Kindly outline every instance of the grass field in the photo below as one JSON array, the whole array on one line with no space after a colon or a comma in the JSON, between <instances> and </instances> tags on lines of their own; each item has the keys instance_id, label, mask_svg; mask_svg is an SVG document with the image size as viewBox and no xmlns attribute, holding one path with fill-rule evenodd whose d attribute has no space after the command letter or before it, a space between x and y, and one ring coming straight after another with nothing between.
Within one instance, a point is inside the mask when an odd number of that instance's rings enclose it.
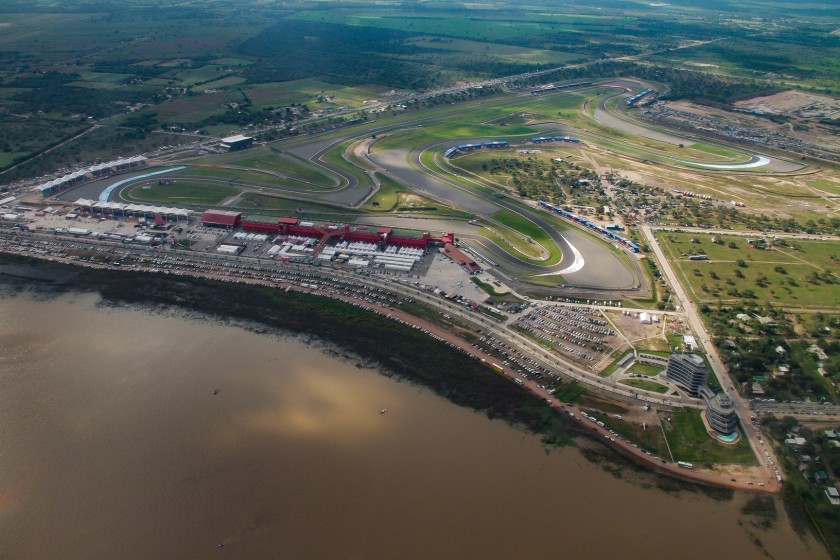
<instances>
[{"instance_id":1,"label":"grass field","mask_svg":"<svg viewBox=\"0 0 840 560\"><path fill-rule=\"evenodd\" d=\"M223 181L233 184L258 188L266 190L291 191L300 194L314 194L324 190L321 186L301 181L295 178L287 177L267 171L255 169L239 169L231 167L211 166L191 166L186 169L173 173L171 177L190 178L203 178L209 181Z\"/></svg>"},{"instance_id":2,"label":"grass field","mask_svg":"<svg viewBox=\"0 0 840 560\"><path fill-rule=\"evenodd\" d=\"M663 372L663 369L650 364L644 364L639 362L635 362L628 370L627 369L628 373L633 373L652 377L656 377Z\"/></svg>"},{"instance_id":3,"label":"grass field","mask_svg":"<svg viewBox=\"0 0 840 560\"><path fill-rule=\"evenodd\" d=\"M609 377L618 370L619 365L633 350L627 350L618 357L603 370L599 374L599 376L604 377Z\"/></svg>"},{"instance_id":4,"label":"grass field","mask_svg":"<svg viewBox=\"0 0 840 560\"><path fill-rule=\"evenodd\" d=\"M478 19L453 18L444 12L417 17L395 12L390 14L379 11L368 14L338 9L327 11L317 10L297 12L292 19L323 23L332 23L356 26L374 27L486 41L494 41L561 31L565 28L560 24L554 24L507 21L490 21Z\"/></svg>"},{"instance_id":5,"label":"grass field","mask_svg":"<svg viewBox=\"0 0 840 560\"><path fill-rule=\"evenodd\" d=\"M743 237L717 236L724 244L712 243L710 235L670 232L659 232L657 235L666 257L673 263L681 278L699 302L735 301L747 299L773 303L781 307L795 307L835 309L840 303L840 260L840 243L827 241L793 240L786 246L776 245L769 251L752 248ZM690 254L707 254L709 261L692 261L687 259Z\"/></svg>"},{"instance_id":6,"label":"grass field","mask_svg":"<svg viewBox=\"0 0 840 560\"><path fill-rule=\"evenodd\" d=\"M743 155L737 153L719 146L715 146L699 143L694 143L686 147L690 149L703 152L723 157L724 158L735 160L739 160L743 159Z\"/></svg>"},{"instance_id":7,"label":"grass field","mask_svg":"<svg viewBox=\"0 0 840 560\"><path fill-rule=\"evenodd\" d=\"M381 139L374 144L372 151L376 152L407 147L416 148L430 144L450 141L455 144L459 139L472 138L503 138L507 136L534 134L535 130L529 127L517 126L502 127L489 125L475 124L468 122L448 122L444 123L425 125L421 128L414 128L398 132Z\"/></svg>"},{"instance_id":8,"label":"grass field","mask_svg":"<svg viewBox=\"0 0 840 560\"><path fill-rule=\"evenodd\" d=\"M565 64L580 57L572 54L550 50L529 48L452 38L445 39L430 36L422 37L423 36L408 40L409 44L429 49L439 50L490 56L509 62L525 62L533 64L549 64L554 65Z\"/></svg>"},{"instance_id":9,"label":"grass field","mask_svg":"<svg viewBox=\"0 0 840 560\"><path fill-rule=\"evenodd\" d=\"M214 81L228 74L221 66L215 65L208 65L199 68L186 70L177 74L175 76L183 86L192 86L200 83Z\"/></svg>"},{"instance_id":10,"label":"grass field","mask_svg":"<svg viewBox=\"0 0 840 560\"><path fill-rule=\"evenodd\" d=\"M522 216L509 210L500 210L492 215L492 218L508 228L520 233L541 246L549 252L549 258L543 261L539 263L548 266L558 263L563 256L559 248L546 232L533 223Z\"/></svg>"},{"instance_id":11,"label":"grass field","mask_svg":"<svg viewBox=\"0 0 840 560\"><path fill-rule=\"evenodd\" d=\"M200 85L197 89L206 90L225 88L236 86L248 81L245 78L234 76L229 77L224 77L218 80L217 80Z\"/></svg>"},{"instance_id":12,"label":"grass field","mask_svg":"<svg viewBox=\"0 0 840 560\"><path fill-rule=\"evenodd\" d=\"M817 179L805 181L808 186L835 195L840 195L840 181L831 179Z\"/></svg>"},{"instance_id":13,"label":"grass field","mask_svg":"<svg viewBox=\"0 0 840 560\"><path fill-rule=\"evenodd\" d=\"M248 60L237 58L230 57L226 57L210 61L214 64L226 66L251 66L255 64L255 62Z\"/></svg>"},{"instance_id":14,"label":"grass field","mask_svg":"<svg viewBox=\"0 0 840 560\"><path fill-rule=\"evenodd\" d=\"M314 202L306 202L250 192L242 195L239 199L236 208L244 210L258 210L261 214L266 213L281 215L290 215L297 210L301 209L305 212L304 216L308 218L317 219L322 219L318 216L324 216L324 219L337 219L334 214L339 211L337 208L327 205Z\"/></svg>"},{"instance_id":15,"label":"grass field","mask_svg":"<svg viewBox=\"0 0 840 560\"><path fill-rule=\"evenodd\" d=\"M215 93L176 98L154 107L154 111L161 122L175 122L189 124L198 123L212 116L223 114L226 110L224 104L228 102L241 102L245 99L238 91L233 90Z\"/></svg>"},{"instance_id":16,"label":"grass field","mask_svg":"<svg viewBox=\"0 0 840 560\"><path fill-rule=\"evenodd\" d=\"M368 200L362 207L363 210L375 212L389 212L395 210L399 202L399 195L407 189L390 178L377 173L380 184L379 190L372 196Z\"/></svg>"},{"instance_id":17,"label":"grass field","mask_svg":"<svg viewBox=\"0 0 840 560\"><path fill-rule=\"evenodd\" d=\"M742 437L737 443L729 445L722 443L708 435L698 410L689 409L676 411L660 412L659 416L670 448L675 460L697 463L706 466L714 464L755 464L755 457L746 439Z\"/></svg>"},{"instance_id":18,"label":"grass field","mask_svg":"<svg viewBox=\"0 0 840 560\"><path fill-rule=\"evenodd\" d=\"M182 205L197 205L216 206L226 199L241 193L240 189L226 185L202 183L194 183L187 181L177 181L169 185L161 185L156 182L151 182L137 185L123 191L122 196L127 199L142 202L153 202L169 204L175 206Z\"/></svg>"},{"instance_id":19,"label":"grass field","mask_svg":"<svg viewBox=\"0 0 840 560\"><path fill-rule=\"evenodd\" d=\"M256 108L277 107L291 105L292 103L305 104L313 111L319 109L318 95L333 98L332 104L342 104L349 107L360 107L363 101L375 98L386 89L378 85L361 85L352 87L340 85L314 79L305 79L282 82L273 82L257 84L247 88L246 93Z\"/></svg>"},{"instance_id":20,"label":"grass field","mask_svg":"<svg viewBox=\"0 0 840 560\"><path fill-rule=\"evenodd\" d=\"M650 381L639 379L624 379L619 381L619 383L625 385L639 389L664 394L670 391L668 387L664 385Z\"/></svg>"},{"instance_id":21,"label":"grass field","mask_svg":"<svg viewBox=\"0 0 840 560\"><path fill-rule=\"evenodd\" d=\"M339 182L327 171L291 154L278 152L265 147L258 146L251 149L207 158L199 160L202 164L248 168L260 171L275 173L302 183L310 184L312 188L325 189L336 188Z\"/></svg>"}]
</instances>

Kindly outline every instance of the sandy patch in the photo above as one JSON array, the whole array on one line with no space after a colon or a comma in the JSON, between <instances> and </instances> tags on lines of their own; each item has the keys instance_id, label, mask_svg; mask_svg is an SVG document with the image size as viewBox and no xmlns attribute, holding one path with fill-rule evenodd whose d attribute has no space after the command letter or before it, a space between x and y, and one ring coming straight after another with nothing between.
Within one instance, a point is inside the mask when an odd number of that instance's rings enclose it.
<instances>
[{"instance_id":1,"label":"sandy patch","mask_svg":"<svg viewBox=\"0 0 840 560\"><path fill-rule=\"evenodd\" d=\"M840 99L828 96L794 90L788 90L771 95L751 98L733 103L736 107L753 110L763 110L779 114L787 114L796 113L802 117L824 118L840 112Z\"/></svg>"}]
</instances>

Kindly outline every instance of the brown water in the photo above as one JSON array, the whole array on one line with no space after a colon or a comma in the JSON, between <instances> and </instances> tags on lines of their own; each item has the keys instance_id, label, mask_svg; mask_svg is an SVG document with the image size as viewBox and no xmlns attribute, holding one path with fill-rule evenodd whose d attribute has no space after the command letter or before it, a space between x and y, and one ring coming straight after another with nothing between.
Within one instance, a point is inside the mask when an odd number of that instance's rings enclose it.
<instances>
[{"instance_id":1,"label":"brown water","mask_svg":"<svg viewBox=\"0 0 840 560\"><path fill-rule=\"evenodd\" d=\"M197 559L212 558L375 559L682 558L764 558L764 552L751 541L757 536L775 560L828 557L813 541L802 543L783 516L771 532L754 528L739 514L745 495L723 503L695 494L673 495L614 478L570 448L546 453L538 438L454 405L406 382L397 382L294 340L255 334L237 327L131 309L99 308L92 296L68 296L44 303L24 296L0 299L0 559Z\"/></svg>"}]
</instances>

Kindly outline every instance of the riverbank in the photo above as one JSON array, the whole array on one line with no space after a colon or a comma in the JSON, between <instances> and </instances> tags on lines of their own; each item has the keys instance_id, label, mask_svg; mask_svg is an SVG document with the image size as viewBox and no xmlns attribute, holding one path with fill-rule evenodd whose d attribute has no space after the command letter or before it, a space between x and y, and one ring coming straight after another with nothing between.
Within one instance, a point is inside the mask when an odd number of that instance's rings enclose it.
<instances>
[{"instance_id":1,"label":"riverbank","mask_svg":"<svg viewBox=\"0 0 840 560\"><path fill-rule=\"evenodd\" d=\"M402 378L426 387L455 404L483 412L490 418L498 418L540 434L547 445L563 445L585 432L557 412L546 407L538 397L510 383L463 353L411 327L344 302L295 291L285 291L249 284L225 283L194 277L172 277L124 271L86 268L3 254L0 258L0 282L10 287L42 293L95 292L106 302L116 304L149 305L166 309L175 308L205 314L223 320L236 319L327 342L346 353L373 364L383 374Z\"/></svg>"},{"instance_id":2,"label":"riverbank","mask_svg":"<svg viewBox=\"0 0 840 560\"><path fill-rule=\"evenodd\" d=\"M406 316L403 323L362 305L293 290L282 290L264 285L218 281L199 277L148 274L119 270L83 267L13 255L0 256L0 277L8 270L14 271L5 282L24 288L57 293L70 291L95 292L106 302L185 310L212 316L224 321L234 319L328 342L349 357L376 368L385 375L398 377L426 387L451 402L518 425L540 435L547 446L564 445L583 435L597 446L603 446L598 434L590 431L555 407L547 407L539 396L511 383L468 355L469 344L457 345L441 341L448 333L440 333L437 340L408 322L417 323L433 333L436 327L421 320ZM685 488L695 489L696 484L717 496L715 489L706 485L715 483L691 472L670 471L661 465L637 461L629 450L611 448L597 462L604 465L604 457L612 456L612 473L656 473L660 477L677 478ZM38 282L26 281L23 276ZM400 312L391 310L394 317Z\"/></svg>"}]
</instances>

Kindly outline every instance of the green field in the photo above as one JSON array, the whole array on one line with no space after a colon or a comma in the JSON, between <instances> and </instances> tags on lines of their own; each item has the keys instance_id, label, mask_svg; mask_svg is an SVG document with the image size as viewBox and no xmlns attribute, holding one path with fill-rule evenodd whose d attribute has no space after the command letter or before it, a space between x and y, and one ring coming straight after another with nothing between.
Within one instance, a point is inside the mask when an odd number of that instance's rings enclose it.
<instances>
[{"instance_id":1,"label":"green field","mask_svg":"<svg viewBox=\"0 0 840 560\"><path fill-rule=\"evenodd\" d=\"M840 181L828 179L816 179L804 181L808 186L835 195L840 195Z\"/></svg>"},{"instance_id":2,"label":"green field","mask_svg":"<svg viewBox=\"0 0 840 560\"><path fill-rule=\"evenodd\" d=\"M627 350L614 360L603 370L599 374L599 376L604 377L609 377L618 370L619 365L633 350Z\"/></svg>"},{"instance_id":3,"label":"green field","mask_svg":"<svg viewBox=\"0 0 840 560\"><path fill-rule=\"evenodd\" d=\"M226 199L241 193L240 189L226 185L202 183L196 183L178 180L169 185L161 185L156 182L139 184L123 191L122 196L128 200L143 202L152 202L168 204L173 206L186 205L218 206Z\"/></svg>"},{"instance_id":4,"label":"green field","mask_svg":"<svg viewBox=\"0 0 840 560\"><path fill-rule=\"evenodd\" d=\"M431 144L447 142L456 143L459 139L472 138L488 139L493 138L503 138L511 136L534 134L535 130L531 128L522 126L515 126L505 127L477 124L470 122L450 122L424 125L420 128L414 128L400 131L380 139L372 147L372 152L377 152L408 147L417 148Z\"/></svg>"},{"instance_id":5,"label":"green field","mask_svg":"<svg viewBox=\"0 0 840 560\"><path fill-rule=\"evenodd\" d=\"M238 58L227 57L210 61L214 64L226 66L251 66L256 63L253 61Z\"/></svg>"},{"instance_id":6,"label":"green field","mask_svg":"<svg viewBox=\"0 0 840 560\"><path fill-rule=\"evenodd\" d=\"M664 394L669 392L670 388L661 384L640 379L624 379L619 381L619 383L625 385L639 389Z\"/></svg>"},{"instance_id":7,"label":"green field","mask_svg":"<svg viewBox=\"0 0 840 560\"><path fill-rule=\"evenodd\" d=\"M547 233L532 222L520 215L509 210L503 210L496 211L492 216L492 218L508 228L520 233L541 246L549 252L549 258L544 261L539 262L546 266L550 266L561 261L562 255L560 249ZM529 242L526 238L525 243Z\"/></svg>"},{"instance_id":8,"label":"green field","mask_svg":"<svg viewBox=\"0 0 840 560\"><path fill-rule=\"evenodd\" d=\"M755 456L746 439L742 437L737 443L729 445L718 441L708 434L701 418L699 410L689 409L676 411L660 412L659 416L671 451L675 461L685 461L707 466L714 464L756 464Z\"/></svg>"},{"instance_id":9,"label":"green field","mask_svg":"<svg viewBox=\"0 0 840 560\"><path fill-rule=\"evenodd\" d=\"M567 63L578 58L570 53L565 53L551 50L527 48L509 45L450 38L443 39L439 37L427 36L421 36L408 41L409 44L418 46L422 48L490 56L509 62L525 62L533 64L545 64L558 65Z\"/></svg>"},{"instance_id":10,"label":"green field","mask_svg":"<svg viewBox=\"0 0 840 560\"><path fill-rule=\"evenodd\" d=\"M246 79L241 77L232 76L230 77L226 77L210 82L202 84L198 89L207 90L225 88L236 86L248 81Z\"/></svg>"},{"instance_id":11,"label":"green field","mask_svg":"<svg viewBox=\"0 0 840 560\"><path fill-rule=\"evenodd\" d=\"M210 184L214 182L225 182L236 185L270 191L289 191L299 194L314 194L323 190L322 186L302 181L296 178L289 177L273 172L256 169L214 166L191 166L186 169L175 172L171 176L175 178L193 178L204 179Z\"/></svg>"},{"instance_id":12,"label":"green field","mask_svg":"<svg viewBox=\"0 0 840 560\"><path fill-rule=\"evenodd\" d=\"M380 174L376 174L380 182L380 187L375 194L370 197L362 207L363 210L375 212L390 212L395 210L399 202L400 193L406 192L406 188L389 178Z\"/></svg>"},{"instance_id":13,"label":"green field","mask_svg":"<svg viewBox=\"0 0 840 560\"><path fill-rule=\"evenodd\" d=\"M699 143L695 143L686 147L689 149L707 153L723 157L723 158L740 161L744 159L743 155L722 147Z\"/></svg>"},{"instance_id":14,"label":"green field","mask_svg":"<svg viewBox=\"0 0 840 560\"><path fill-rule=\"evenodd\" d=\"M217 80L228 73L220 66L216 65L208 65L200 68L186 70L175 75L179 82L186 86L192 86L198 84Z\"/></svg>"},{"instance_id":15,"label":"green field","mask_svg":"<svg viewBox=\"0 0 840 560\"><path fill-rule=\"evenodd\" d=\"M329 105L342 104L349 107L360 107L363 101L376 98L385 89L381 86L375 85L363 85L350 87L313 79L305 79L280 82L274 82L251 85L246 89L246 93L257 108L279 107L296 103L301 105L305 104L313 111L322 108L317 98L322 96L334 98Z\"/></svg>"},{"instance_id":16,"label":"green field","mask_svg":"<svg viewBox=\"0 0 840 560\"><path fill-rule=\"evenodd\" d=\"M639 374L651 377L655 377L659 375L663 372L662 368L649 364L644 364L639 362L635 362L627 371L629 373Z\"/></svg>"},{"instance_id":17,"label":"green field","mask_svg":"<svg viewBox=\"0 0 840 560\"><path fill-rule=\"evenodd\" d=\"M235 167L276 174L309 185L314 189L329 189L338 187L338 181L326 170L289 153L276 151L262 146L258 146L247 150L195 160L203 165L205 169L221 169L225 167ZM236 174L232 170L219 171L220 176L232 177Z\"/></svg>"},{"instance_id":18,"label":"green field","mask_svg":"<svg viewBox=\"0 0 840 560\"><path fill-rule=\"evenodd\" d=\"M769 251L752 248L743 236L716 236L723 241L723 245L712 243L709 235L669 232L659 232L657 236L666 256L674 265L682 280L699 302L754 300L773 303L782 307L797 307L827 309L836 309L840 302L840 260L840 243L827 241L791 240L787 246L776 245ZM709 261L692 261L687 258L692 254L707 254Z\"/></svg>"},{"instance_id":19,"label":"green field","mask_svg":"<svg viewBox=\"0 0 840 560\"><path fill-rule=\"evenodd\" d=\"M314 22L389 29L486 41L498 41L523 36L530 36L562 31L566 26L559 24L513 21L497 21L481 19L470 19L452 18L446 11L430 16L411 17L404 13L387 14L380 11L368 14L338 9L328 11L318 10L297 12L292 19Z\"/></svg>"}]
</instances>

